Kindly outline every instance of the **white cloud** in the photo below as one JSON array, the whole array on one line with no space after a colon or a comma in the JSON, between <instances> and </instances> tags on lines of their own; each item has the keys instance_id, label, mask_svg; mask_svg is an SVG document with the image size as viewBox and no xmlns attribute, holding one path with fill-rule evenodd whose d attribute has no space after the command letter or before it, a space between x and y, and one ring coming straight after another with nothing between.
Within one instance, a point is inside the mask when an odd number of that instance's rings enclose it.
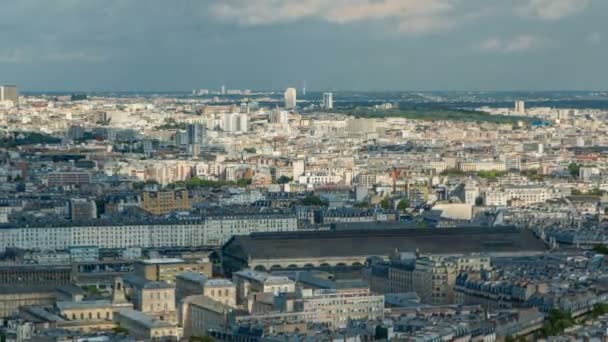
<instances>
[{"instance_id":1,"label":"white cloud","mask_svg":"<svg viewBox=\"0 0 608 342\"><path fill-rule=\"evenodd\" d=\"M556 20L582 12L589 6L590 0L527 0L527 4L516 9L523 16L537 18L544 20Z\"/></svg>"},{"instance_id":2,"label":"white cloud","mask_svg":"<svg viewBox=\"0 0 608 342\"><path fill-rule=\"evenodd\" d=\"M477 45L477 48L483 51L492 52L505 53L505 54L522 52L540 48L547 45L546 39L533 35L522 35L509 39L491 38L484 41Z\"/></svg>"},{"instance_id":3,"label":"white cloud","mask_svg":"<svg viewBox=\"0 0 608 342\"><path fill-rule=\"evenodd\" d=\"M367 20L381 20L386 19L393 20L398 31L406 33L422 33L449 28L458 17L456 13L457 5L464 0L229 0L212 6L211 14L221 19L234 21L246 26L269 25L279 23L291 22L307 18L313 18L333 23L349 23Z\"/></svg>"}]
</instances>

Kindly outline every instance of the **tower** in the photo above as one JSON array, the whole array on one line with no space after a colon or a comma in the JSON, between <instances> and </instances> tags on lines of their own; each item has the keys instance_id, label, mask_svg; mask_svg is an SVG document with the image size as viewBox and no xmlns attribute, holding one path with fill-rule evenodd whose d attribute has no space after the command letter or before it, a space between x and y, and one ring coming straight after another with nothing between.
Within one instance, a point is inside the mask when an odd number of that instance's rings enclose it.
<instances>
[{"instance_id":1,"label":"tower","mask_svg":"<svg viewBox=\"0 0 608 342\"><path fill-rule=\"evenodd\" d=\"M297 97L297 90L294 88L287 88L284 95L285 101L285 108L288 109L293 109L296 107Z\"/></svg>"},{"instance_id":2,"label":"tower","mask_svg":"<svg viewBox=\"0 0 608 342\"><path fill-rule=\"evenodd\" d=\"M521 100L519 100L515 102L515 112L519 114L524 114L526 113L525 106L525 102Z\"/></svg>"},{"instance_id":3,"label":"tower","mask_svg":"<svg viewBox=\"0 0 608 342\"><path fill-rule=\"evenodd\" d=\"M7 101L11 101L13 104L15 106L19 104L19 93L16 85L0 85L0 102Z\"/></svg>"},{"instance_id":4,"label":"tower","mask_svg":"<svg viewBox=\"0 0 608 342\"><path fill-rule=\"evenodd\" d=\"M121 278L117 277L114 281L114 287L112 293L112 304L121 304L128 303L126 297L124 288L124 284Z\"/></svg>"}]
</instances>

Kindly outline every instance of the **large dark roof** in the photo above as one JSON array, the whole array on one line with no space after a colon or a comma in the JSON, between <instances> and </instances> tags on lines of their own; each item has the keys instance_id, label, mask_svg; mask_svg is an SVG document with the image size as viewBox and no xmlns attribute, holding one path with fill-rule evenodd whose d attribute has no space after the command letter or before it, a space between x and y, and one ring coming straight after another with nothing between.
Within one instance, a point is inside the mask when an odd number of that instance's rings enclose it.
<instances>
[{"instance_id":1,"label":"large dark roof","mask_svg":"<svg viewBox=\"0 0 608 342\"><path fill-rule=\"evenodd\" d=\"M257 259L330 257L387 255L396 250L403 251L418 251L425 254L442 254L487 253L514 254L540 252L545 250L545 245L528 230L523 230L512 227L466 228L407 229L334 231L306 232L272 233L253 234L249 236L235 236L223 247L224 253L243 260L248 258Z\"/></svg>"}]
</instances>

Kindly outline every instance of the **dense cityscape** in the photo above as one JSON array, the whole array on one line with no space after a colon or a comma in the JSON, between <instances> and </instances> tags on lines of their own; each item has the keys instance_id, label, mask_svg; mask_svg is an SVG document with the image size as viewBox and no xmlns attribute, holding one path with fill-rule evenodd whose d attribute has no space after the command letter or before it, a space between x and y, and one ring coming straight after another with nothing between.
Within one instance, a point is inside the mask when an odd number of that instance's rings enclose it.
<instances>
[{"instance_id":1,"label":"dense cityscape","mask_svg":"<svg viewBox=\"0 0 608 342\"><path fill-rule=\"evenodd\" d=\"M608 342L608 33L606 0L0 0L0 342Z\"/></svg>"},{"instance_id":2,"label":"dense cityscape","mask_svg":"<svg viewBox=\"0 0 608 342\"><path fill-rule=\"evenodd\" d=\"M453 93L318 93L292 88L283 91L219 90L196 89L190 94L21 94L14 84L0 87L0 122L2 129L0 240L1 314L4 318L3 339L19 341L196 340L241 341L478 341L604 337L608 318L608 266L605 262L608 206L605 153L608 110L597 105L608 103L607 92L561 94Z\"/></svg>"}]
</instances>

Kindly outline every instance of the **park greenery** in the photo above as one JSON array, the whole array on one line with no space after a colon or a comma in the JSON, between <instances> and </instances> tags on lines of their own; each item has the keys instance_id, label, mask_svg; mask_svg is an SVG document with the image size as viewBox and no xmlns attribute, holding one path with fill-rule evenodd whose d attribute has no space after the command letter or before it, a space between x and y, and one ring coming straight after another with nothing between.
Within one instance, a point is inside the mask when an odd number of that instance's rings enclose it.
<instances>
[{"instance_id":1,"label":"park greenery","mask_svg":"<svg viewBox=\"0 0 608 342\"><path fill-rule=\"evenodd\" d=\"M517 116L493 115L479 111L466 110L444 109L415 108L411 109L379 109L363 107L357 107L357 108L346 110L342 113L360 118L376 118L393 117L426 121L447 121L470 122L485 122L499 124L515 124L521 121L530 123L532 118Z\"/></svg>"},{"instance_id":2,"label":"park greenery","mask_svg":"<svg viewBox=\"0 0 608 342\"><path fill-rule=\"evenodd\" d=\"M213 180L209 180L201 179L197 177L193 177L185 181L177 181L166 185L165 189L176 189L185 188L189 190L197 189L202 188L221 188L225 186L232 186L245 187L253 182L251 178L243 178L239 179L235 182L231 181ZM158 185L158 182L153 180L149 180L144 182L139 182L133 183L133 188L136 190L143 190L146 185Z\"/></svg>"},{"instance_id":3,"label":"park greenery","mask_svg":"<svg viewBox=\"0 0 608 342\"><path fill-rule=\"evenodd\" d=\"M555 336L561 333L566 329L575 325L575 321L570 314L560 310L556 309L551 309L548 316L540 331L540 335L543 337Z\"/></svg>"},{"instance_id":4,"label":"park greenery","mask_svg":"<svg viewBox=\"0 0 608 342\"><path fill-rule=\"evenodd\" d=\"M6 135L0 139L0 148L11 148L24 145L51 144L59 144L61 141L61 139L51 136L44 134L33 132L12 132L14 134Z\"/></svg>"},{"instance_id":5,"label":"park greenery","mask_svg":"<svg viewBox=\"0 0 608 342\"><path fill-rule=\"evenodd\" d=\"M575 162L568 164L568 170L571 176L575 178L577 178L579 175L580 168L580 164L574 163Z\"/></svg>"},{"instance_id":6,"label":"park greenery","mask_svg":"<svg viewBox=\"0 0 608 342\"><path fill-rule=\"evenodd\" d=\"M407 199L401 199L398 204L397 207L398 210L403 211L407 210L409 208L410 204L409 200Z\"/></svg>"},{"instance_id":7,"label":"park greenery","mask_svg":"<svg viewBox=\"0 0 608 342\"><path fill-rule=\"evenodd\" d=\"M277 184L285 184L289 183L292 179L293 178L284 175L282 176L281 176L276 180Z\"/></svg>"},{"instance_id":8,"label":"park greenery","mask_svg":"<svg viewBox=\"0 0 608 342\"><path fill-rule=\"evenodd\" d=\"M608 246L607 246L603 244L597 244L599 245L595 245L592 250L597 253L600 254L604 254L604 255L608 254Z\"/></svg>"},{"instance_id":9,"label":"park greenery","mask_svg":"<svg viewBox=\"0 0 608 342\"><path fill-rule=\"evenodd\" d=\"M187 124L182 122L176 122L174 119L170 118L166 118L163 124L157 127L157 129L166 130L184 130L187 128Z\"/></svg>"},{"instance_id":10,"label":"park greenery","mask_svg":"<svg viewBox=\"0 0 608 342\"><path fill-rule=\"evenodd\" d=\"M327 206L327 203L325 202L319 197L311 194L301 200L302 205L309 206Z\"/></svg>"},{"instance_id":11,"label":"park greenery","mask_svg":"<svg viewBox=\"0 0 608 342\"><path fill-rule=\"evenodd\" d=\"M381 208L386 210L391 209L391 202L389 198L387 197L386 197L381 200L380 205Z\"/></svg>"}]
</instances>

